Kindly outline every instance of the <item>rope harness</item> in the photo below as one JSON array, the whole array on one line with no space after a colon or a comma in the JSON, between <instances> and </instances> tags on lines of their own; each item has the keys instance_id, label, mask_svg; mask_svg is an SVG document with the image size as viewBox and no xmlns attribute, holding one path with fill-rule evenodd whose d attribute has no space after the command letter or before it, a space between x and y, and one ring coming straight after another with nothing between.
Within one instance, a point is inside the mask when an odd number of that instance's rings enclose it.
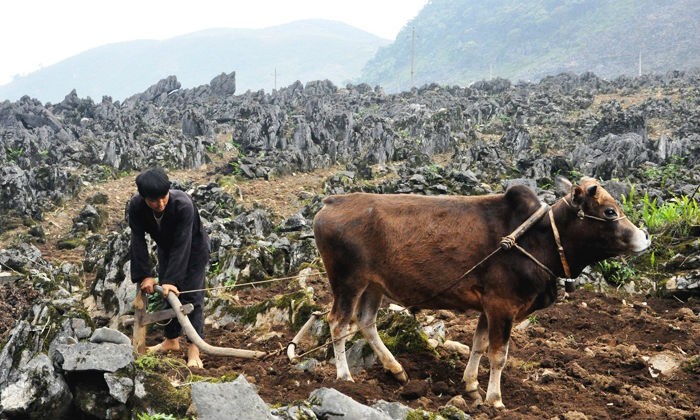
<instances>
[{"instance_id":1,"label":"rope harness","mask_svg":"<svg viewBox=\"0 0 700 420\"><path fill-rule=\"evenodd\" d=\"M554 219L552 208L548 207L546 203L542 203L540 208L525 222L512 233L501 240L501 248L506 249L514 247L529 258L541 268L546 271L554 278L558 277L554 272L539 261L531 254L517 244L514 240L535 222L530 219L540 220L546 210L548 214L551 228L564 273L567 278L571 278L571 271L561 241L560 234ZM585 213L581 207L574 206L565 196L560 199L569 207L573 209L578 209L577 213L577 217L582 220L586 218L603 222L614 222L628 218L624 215L613 218L602 218ZM517 236L511 238L516 232ZM525 229L521 230L525 225Z\"/></svg>"}]
</instances>

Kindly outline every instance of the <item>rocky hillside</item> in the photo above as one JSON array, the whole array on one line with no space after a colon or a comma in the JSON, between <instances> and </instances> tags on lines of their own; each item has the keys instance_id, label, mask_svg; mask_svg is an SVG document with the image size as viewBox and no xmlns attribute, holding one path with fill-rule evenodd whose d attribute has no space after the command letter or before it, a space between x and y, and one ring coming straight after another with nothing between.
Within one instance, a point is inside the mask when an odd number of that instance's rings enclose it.
<instances>
[{"instance_id":1,"label":"rocky hillside","mask_svg":"<svg viewBox=\"0 0 700 420\"><path fill-rule=\"evenodd\" d=\"M137 171L155 163L169 168L176 187L187 191L195 198L213 242L206 308L208 327L217 331L240 331L248 342L275 352L312 312L329 304L311 231L311 221L325 194L355 191L427 194L478 194L502 192L513 181L530 185L545 202L555 201L551 186L556 175L597 177L621 201L634 223L646 223L655 239L650 253L628 260L616 259L586 271L577 281L589 290L618 290L650 296L672 295L690 302L698 292L700 273L700 215L697 210L700 150L700 71L676 71L662 75L606 80L591 73L554 75L536 83L513 83L504 79L478 82L468 88L446 88L434 84L395 96L364 84L340 88L327 81L292 84L273 93L251 92L236 96L234 74L222 74L201 87L186 89L172 76L123 101L81 99L74 91L54 105L28 98L0 104L0 260L3 301L16 302L3 320L0 359L0 409L3 416L36 418L55 417L127 418L134 412L185 414L190 401L202 410L210 404L199 399L210 386L189 375L185 385L163 374L168 359L134 358L127 336L135 289L129 280L128 248L129 232L121 218ZM251 389L243 377L233 383L230 371L213 370L199 373L222 376L222 389L234 388L270 416L269 409L249 394ZM669 348L692 376L697 362L698 344L679 336L680 351ZM384 407L390 418L402 418L418 405L435 411L448 387L433 400L404 397L411 408ZM249 363L240 368L257 372L257 381L270 387L281 366ZM318 354L292 369L313 372L323 383L326 355ZM576 377L589 386L592 376L550 362L548 369ZM271 291L251 298L232 287L249 282L261 282L254 290ZM674 414L693 416L693 396L682 396ZM264 281L288 277L295 290L270 289ZM308 404L340 398L331 391L318 389ZM291 403L277 400L295 389L291 378L268 404ZM292 405L275 411L277 417L294 419ZM322 321L314 329L320 344L328 336ZM386 323L392 331L414 331L416 327ZM648 362L638 359L633 366L646 372ZM670 397L650 412L673 406ZM334 407L304 413L318 417ZM684 315L691 325L696 314L690 309ZM544 412L550 416L561 414L553 406ZM442 362L452 365L449 351ZM681 208L681 218L671 218Z\"/></svg>"},{"instance_id":2,"label":"rocky hillside","mask_svg":"<svg viewBox=\"0 0 700 420\"><path fill-rule=\"evenodd\" d=\"M623 75L638 75L640 58L642 71L664 73L669 70L686 69L700 65L700 4L693 0L668 2L624 0L617 1L599 0L582 2L574 0L552 2L544 0L530 1L504 0L484 2L475 0L433 0L400 32L394 43L381 49L367 64L363 71L361 80L372 85L379 84L389 91L410 88L412 69L414 87L429 83L468 85L472 82L494 76L517 80L535 80L565 71L579 72L592 71L600 77L613 78Z\"/></svg>"}]
</instances>

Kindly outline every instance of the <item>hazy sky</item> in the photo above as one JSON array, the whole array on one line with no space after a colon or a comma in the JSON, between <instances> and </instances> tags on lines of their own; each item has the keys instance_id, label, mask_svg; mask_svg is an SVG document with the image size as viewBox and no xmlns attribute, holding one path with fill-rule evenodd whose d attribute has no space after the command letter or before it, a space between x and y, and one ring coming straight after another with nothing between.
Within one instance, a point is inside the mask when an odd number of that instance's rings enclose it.
<instances>
[{"instance_id":1,"label":"hazy sky","mask_svg":"<svg viewBox=\"0 0 700 420\"><path fill-rule=\"evenodd\" d=\"M219 27L244 28L263 28L302 19L325 19L341 21L392 41L404 25L416 15L429 0L189 0L9 0L0 4L0 85L9 83L13 76L26 74L92 48L106 44L139 39L164 39L204 29Z\"/></svg>"}]
</instances>

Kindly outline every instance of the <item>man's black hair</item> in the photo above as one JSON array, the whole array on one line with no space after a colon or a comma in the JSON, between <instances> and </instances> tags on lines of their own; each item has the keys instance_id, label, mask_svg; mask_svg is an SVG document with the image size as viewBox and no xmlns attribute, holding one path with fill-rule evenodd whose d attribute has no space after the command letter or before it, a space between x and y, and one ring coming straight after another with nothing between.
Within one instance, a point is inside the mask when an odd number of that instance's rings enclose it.
<instances>
[{"instance_id":1,"label":"man's black hair","mask_svg":"<svg viewBox=\"0 0 700 420\"><path fill-rule=\"evenodd\" d=\"M167 175L163 169L158 167L154 167L144 171L137 176L135 180L139 193L142 197L150 199L157 199L166 195L169 191L171 184Z\"/></svg>"}]
</instances>

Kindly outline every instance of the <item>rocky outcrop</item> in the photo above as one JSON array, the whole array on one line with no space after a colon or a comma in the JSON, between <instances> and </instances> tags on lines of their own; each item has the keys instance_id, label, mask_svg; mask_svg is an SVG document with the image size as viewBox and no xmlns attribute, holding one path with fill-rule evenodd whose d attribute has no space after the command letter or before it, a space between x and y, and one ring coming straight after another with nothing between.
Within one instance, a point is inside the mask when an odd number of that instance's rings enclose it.
<instances>
[{"instance_id":1,"label":"rocky outcrop","mask_svg":"<svg viewBox=\"0 0 700 420\"><path fill-rule=\"evenodd\" d=\"M537 83L512 83L500 79L478 82L467 88L428 85L402 94L386 95L382 89L361 85L340 88L327 81L296 83L268 94L261 91L235 96L235 73L218 75L207 85L185 90L173 75L119 104L106 96L99 104L71 93L59 104L43 104L26 97L15 103L0 103L0 172L0 196L11 199L0 201L3 210L40 219L41 211L76 194L81 180L94 181L108 171L137 170L155 164L173 168L195 168L208 161L207 147L215 144L218 133L230 133L231 140L244 154L223 169L251 178L271 178L297 171L306 171L338 163L372 165L448 152L456 154L479 177L482 168L491 178L524 174L543 181L564 167L601 177L628 175L630 165L645 161L660 164L671 158L697 159L698 107L691 101L699 72L675 72L663 76L607 81L588 73L579 76L568 74L548 77ZM594 95L644 88L664 89L670 86L687 91L689 100L682 102L652 99L628 107L614 98L594 110ZM659 136L649 131L661 119L674 129ZM499 136L501 143L483 142L484 136Z\"/></svg>"}]
</instances>

